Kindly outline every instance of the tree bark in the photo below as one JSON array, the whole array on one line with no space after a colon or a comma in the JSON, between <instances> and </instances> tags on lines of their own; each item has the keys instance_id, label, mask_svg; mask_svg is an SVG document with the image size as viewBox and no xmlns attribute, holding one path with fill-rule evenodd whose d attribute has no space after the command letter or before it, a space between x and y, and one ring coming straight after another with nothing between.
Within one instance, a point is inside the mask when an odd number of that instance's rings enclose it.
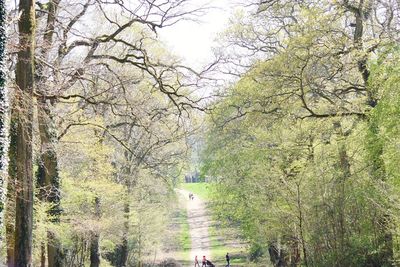
<instances>
[{"instance_id":1,"label":"tree bark","mask_svg":"<svg viewBox=\"0 0 400 267\"><path fill-rule=\"evenodd\" d=\"M33 181L32 146L33 97L34 79L34 55L35 21L35 13L34 0L21 0L19 3L19 11L21 15L18 23L19 35L19 43L20 49L18 53L18 57L16 69L16 81L17 87L16 94L16 109L13 110L16 116L16 130L17 134L16 143L16 210L15 233L15 244L14 248L15 258L15 265L19 267L32 266L32 237L33 215Z\"/></svg>"},{"instance_id":2,"label":"tree bark","mask_svg":"<svg viewBox=\"0 0 400 267\"><path fill-rule=\"evenodd\" d=\"M46 267L46 247L44 242L42 242L41 244L40 251L41 249L40 258L40 263L41 261L40 266L42 267Z\"/></svg>"},{"instance_id":3,"label":"tree bark","mask_svg":"<svg viewBox=\"0 0 400 267\"><path fill-rule=\"evenodd\" d=\"M10 123L10 129L8 159L9 157L8 171L7 194L5 216L6 239L7 247L7 263L8 267L15 267L14 261L15 229L15 208L16 197L15 184L17 179L16 175L17 171L17 148L16 150L17 143L17 120L16 116L15 107L15 100L12 106L12 111Z\"/></svg>"},{"instance_id":4,"label":"tree bark","mask_svg":"<svg viewBox=\"0 0 400 267\"><path fill-rule=\"evenodd\" d=\"M3 224L3 213L5 205L5 196L6 192L5 187L6 176L7 156L6 157L7 149L7 120L8 108L7 89L5 85L6 79L5 57L6 39L6 19L5 4L5 0L0 0L0 229ZM2 237L0 237L0 244L4 243L3 242Z\"/></svg>"},{"instance_id":5,"label":"tree bark","mask_svg":"<svg viewBox=\"0 0 400 267\"><path fill-rule=\"evenodd\" d=\"M8 173L7 194L5 216L6 239L7 247L7 261L8 267L14 267L14 248L15 218L15 208L16 194L15 190L16 172L16 140L17 138L15 126L16 127L15 119L12 115L10 127L10 137L9 158Z\"/></svg>"}]
</instances>

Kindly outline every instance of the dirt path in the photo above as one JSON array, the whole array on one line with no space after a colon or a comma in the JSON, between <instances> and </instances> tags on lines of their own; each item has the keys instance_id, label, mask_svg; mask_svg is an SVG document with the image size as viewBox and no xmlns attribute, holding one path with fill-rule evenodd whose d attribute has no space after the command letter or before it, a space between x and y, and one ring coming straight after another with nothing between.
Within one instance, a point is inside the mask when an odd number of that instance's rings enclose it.
<instances>
[{"instance_id":1,"label":"dirt path","mask_svg":"<svg viewBox=\"0 0 400 267\"><path fill-rule=\"evenodd\" d=\"M179 193L183 195L187 200L188 223L190 228L191 246L190 260L193 262L196 255L198 256L199 261L201 266L201 260L203 255L210 259L210 244L209 233L208 229L211 224L211 218L208 216L206 207L205 202L195 195L193 200L189 200L189 191L181 189L179 189Z\"/></svg>"}]
</instances>

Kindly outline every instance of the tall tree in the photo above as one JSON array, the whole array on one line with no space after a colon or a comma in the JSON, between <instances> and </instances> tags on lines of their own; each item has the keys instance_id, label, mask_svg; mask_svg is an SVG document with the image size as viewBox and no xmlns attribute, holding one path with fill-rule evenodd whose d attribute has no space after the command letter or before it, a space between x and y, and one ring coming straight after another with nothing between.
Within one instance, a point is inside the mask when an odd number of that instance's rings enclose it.
<instances>
[{"instance_id":1,"label":"tall tree","mask_svg":"<svg viewBox=\"0 0 400 267\"><path fill-rule=\"evenodd\" d=\"M19 47L16 70L16 78L15 103L12 110L12 120L15 120L15 128L10 129L15 132L11 136L11 142L10 151L14 151L16 163L14 175L9 177L15 179L16 193L15 241L14 252L14 264L21 267L28 266L32 266L32 238L33 216L33 175L32 152L32 133L33 111L34 70L35 29L35 0L21 0L19 3L20 18L18 22L19 40Z\"/></svg>"},{"instance_id":2,"label":"tall tree","mask_svg":"<svg viewBox=\"0 0 400 267\"><path fill-rule=\"evenodd\" d=\"M45 86L46 81L45 70L46 66L42 64L36 64L36 84L40 95L38 99L38 121L41 146L37 175L39 190L39 198L43 201L49 202L51 206L49 212L52 223L58 224L60 221L61 210L60 205L60 185L58 169L57 153L55 147L57 140L57 133L55 123L53 118L54 116L51 112L51 104L44 96L46 91ZM49 57L49 52L52 44L55 31L56 16L60 0L53 0L46 3L47 19L43 37L43 41L40 53L37 57L47 61ZM48 265L57 267L62 266L63 260L61 244L54 232L48 231L47 245Z\"/></svg>"}]
</instances>

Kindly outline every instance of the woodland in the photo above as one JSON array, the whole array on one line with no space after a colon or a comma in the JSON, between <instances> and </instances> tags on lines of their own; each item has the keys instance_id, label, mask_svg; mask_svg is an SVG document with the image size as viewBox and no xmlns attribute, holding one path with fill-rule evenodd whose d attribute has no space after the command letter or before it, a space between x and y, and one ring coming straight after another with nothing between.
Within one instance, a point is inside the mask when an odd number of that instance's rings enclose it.
<instances>
[{"instance_id":1,"label":"woodland","mask_svg":"<svg viewBox=\"0 0 400 267\"><path fill-rule=\"evenodd\" d=\"M215 219L225 227L234 227L247 244L248 266L357 266L378 267L400 266L400 0L236 0L237 7L224 31L219 34L214 59L199 71L174 54L162 41L159 35L161 29L190 21L197 21L213 8L213 0L203 6L195 6L190 0L0 0L0 266L16 267L107 266L165 266L150 261L154 249L160 246L177 201L176 189L193 165L200 166L200 178L213 185L210 208Z\"/></svg>"}]
</instances>

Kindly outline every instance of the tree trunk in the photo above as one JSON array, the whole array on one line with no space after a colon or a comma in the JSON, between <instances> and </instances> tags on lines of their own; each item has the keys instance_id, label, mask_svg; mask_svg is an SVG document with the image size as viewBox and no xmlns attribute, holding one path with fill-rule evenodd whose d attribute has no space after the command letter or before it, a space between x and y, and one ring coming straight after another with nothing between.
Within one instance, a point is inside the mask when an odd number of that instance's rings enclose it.
<instances>
[{"instance_id":1,"label":"tree trunk","mask_svg":"<svg viewBox=\"0 0 400 267\"><path fill-rule=\"evenodd\" d=\"M346 226L346 183L351 175L349 157L348 159L346 144L346 135L343 131L342 126L340 120L339 122L335 122L333 126L338 139L338 160L339 158L338 166L341 173L336 181L335 204L337 215L336 217L338 242L337 248L337 252L338 256L337 261L338 266L346 266L346 254L347 248L346 235L347 231Z\"/></svg>"},{"instance_id":2,"label":"tree trunk","mask_svg":"<svg viewBox=\"0 0 400 267\"><path fill-rule=\"evenodd\" d=\"M93 232L92 234L90 248L90 267L99 267L100 265L100 261L99 244L99 240L100 236L98 232ZM95 201L95 217L99 220L101 216L100 203L100 198L96 196Z\"/></svg>"},{"instance_id":3,"label":"tree trunk","mask_svg":"<svg viewBox=\"0 0 400 267\"><path fill-rule=\"evenodd\" d=\"M5 67L5 58L6 36L6 19L5 4L5 0L0 0L0 229L3 224L3 212L5 205L5 196L6 192L5 188L6 172L7 158L6 154L7 150L7 129L6 129L8 109L7 89L5 85L6 78ZM0 244L4 243L3 242L2 237L0 237Z\"/></svg>"},{"instance_id":4,"label":"tree trunk","mask_svg":"<svg viewBox=\"0 0 400 267\"><path fill-rule=\"evenodd\" d=\"M20 0L19 5L19 11L21 15L18 23L19 35L19 48L16 70L16 80L17 88L15 94L15 109L13 110L16 120L16 144L14 148L16 156L16 209L15 232L15 244L14 249L15 265L19 267L32 266L32 237L33 215L33 182L32 149L32 132L33 110L34 67L34 51L35 29L35 5L34 0Z\"/></svg>"},{"instance_id":5,"label":"tree trunk","mask_svg":"<svg viewBox=\"0 0 400 267\"><path fill-rule=\"evenodd\" d=\"M56 138L56 136L50 111L45 100L43 98L39 105L38 118L41 143L41 152L37 175L38 185L40 188L39 198L43 201L51 202L51 207L48 212L51 217L51 222L58 224L60 220L61 211L60 204L60 196L59 189L60 185L57 160L57 156L54 145ZM48 253L48 266L59 267L63 265L63 256L61 244L57 237L54 233L49 231L47 235L48 239L47 249Z\"/></svg>"},{"instance_id":6,"label":"tree trunk","mask_svg":"<svg viewBox=\"0 0 400 267\"><path fill-rule=\"evenodd\" d=\"M308 267L308 256L305 239L304 235L304 231L302 205L301 197L300 182L296 183L296 190L298 215L299 224L298 222L299 230L300 240L303 252L303 260L304 266ZM299 257L298 258L296 254L296 260L294 261L295 265L293 266L297 266L297 260Z\"/></svg>"},{"instance_id":7,"label":"tree trunk","mask_svg":"<svg viewBox=\"0 0 400 267\"><path fill-rule=\"evenodd\" d=\"M15 189L17 161L16 160L17 155L16 150L17 131L16 126L17 125L15 116L16 112L13 111L11 116L10 127L10 133L9 156L8 174L7 193L6 205L5 218L6 238L7 248L7 263L8 267L14 267L14 248L15 240L14 236L15 232L15 209L16 193ZM14 102L12 110L14 110Z\"/></svg>"},{"instance_id":8,"label":"tree trunk","mask_svg":"<svg viewBox=\"0 0 400 267\"><path fill-rule=\"evenodd\" d=\"M126 202L124 205L125 220L124 225L124 230L122 239L121 252L121 265L118 267L123 267L127 266L128 250L128 243L129 225L129 221L130 207L129 203L130 187L128 187L127 191L128 193Z\"/></svg>"},{"instance_id":9,"label":"tree trunk","mask_svg":"<svg viewBox=\"0 0 400 267\"><path fill-rule=\"evenodd\" d=\"M15 180L16 158L15 151L16 153L15 145L16 137L15 130L13 130L14 125L11 122L10 131L10 148L9 153L10 151L9 158L9 176L7 186L7 194L5 216L5 220L7 251L7 261L8 267L15 267L14 260L14 247L15 217L15 202L16 198L15 189Z\"/></svg>"},{"instance_id":10,"label":"tree trunk","mask_svg":"<svg viewBox=\"0 0 400 267\"><path fill-rule=\"evenodd\" d=\"M53 118L51 112L51 105L47 102L45 97L46 93L44 84L45 80L43 73L44 69L43 65L37 65L36 74L37 72L37 83L42 85L39 93L43 96L38 99L38 119L41 147L41 151L37 177L40 188L40 192L39 196L42 201L46 201L51 203L51 207L48 212L51 217L51 222L58 224L60 220L61 211L60 204L60 198L59 189L60 185L58 169L58 161L55 146L57 139ZM51 46L54 33L55 23L59 0L53 0L48 2L48 14L45 33L43 38L44 42L39 56L46 60L48 56L48 52ZM48 231L47 238L48 266L60 267L63 266L63 253L61 243L53 232Z\"/></svg>"},{"instance_id":11,"label":"tree trunk","mask_svg":"<svg viewBox=\"0 0 400 267\"><path fill-rule=\"evenodd\" d=\"M378 261L376 264L383 266L392 266L394 253L393 250L393 236L390 228L391 216L387 213L383 212L379 214L377 219L379 223L380 236L378 238L379 255L377 257ZM371 170L371 174L374 179L380 182L386 180L386 172L382 158L383 148L379 141L379 129L376 123L370 119L367 122L371 136L368 145L378 146L374 153L370 152ZM364 12L367 7L365 7L367 1L360 0L359 4L357 8L348 9L354 14L355 18L354 43L356 48L364 55L363 40L362 38L364 33L363 29L364 25ZM363 82L368 94L368 104L372 109L376 107L378 103L378 100L370 88L368 82L370 74L370 71L367 64L368 59L367 54L358 59L358 69L363 78Z\"/></svg>"},{"instance_id":12,"label":"tree trunk","mask_svg":"<svg viewBox=\"0 0 400 267\"><path fill-rule=\"evenodd\" d=\"M40 260L41 258L40 262L41 262L40 266L42 267L46 267L46 247L44 242L42 242L41 245L40 249L41 251Z\"/></svg>"},{"instance_id":13,"label":"tree trunk","mask_svg":"<svg viewBox=\"0 0 400 267\"><path fill-rule=\"evenodd\" d=\"M127 152L125 152L125 159L127 160L127 164L124 169L125 178L126 196L124 206L124 227L123 232L122 243L119 248L120 254L120 265L117 267L123 267L127 266L127 262L129 249L128 244L129 229L130 209L130 196L132 192L132 177L133 177L131 161L133 156Z\"/></svg>"}]
</instances>

